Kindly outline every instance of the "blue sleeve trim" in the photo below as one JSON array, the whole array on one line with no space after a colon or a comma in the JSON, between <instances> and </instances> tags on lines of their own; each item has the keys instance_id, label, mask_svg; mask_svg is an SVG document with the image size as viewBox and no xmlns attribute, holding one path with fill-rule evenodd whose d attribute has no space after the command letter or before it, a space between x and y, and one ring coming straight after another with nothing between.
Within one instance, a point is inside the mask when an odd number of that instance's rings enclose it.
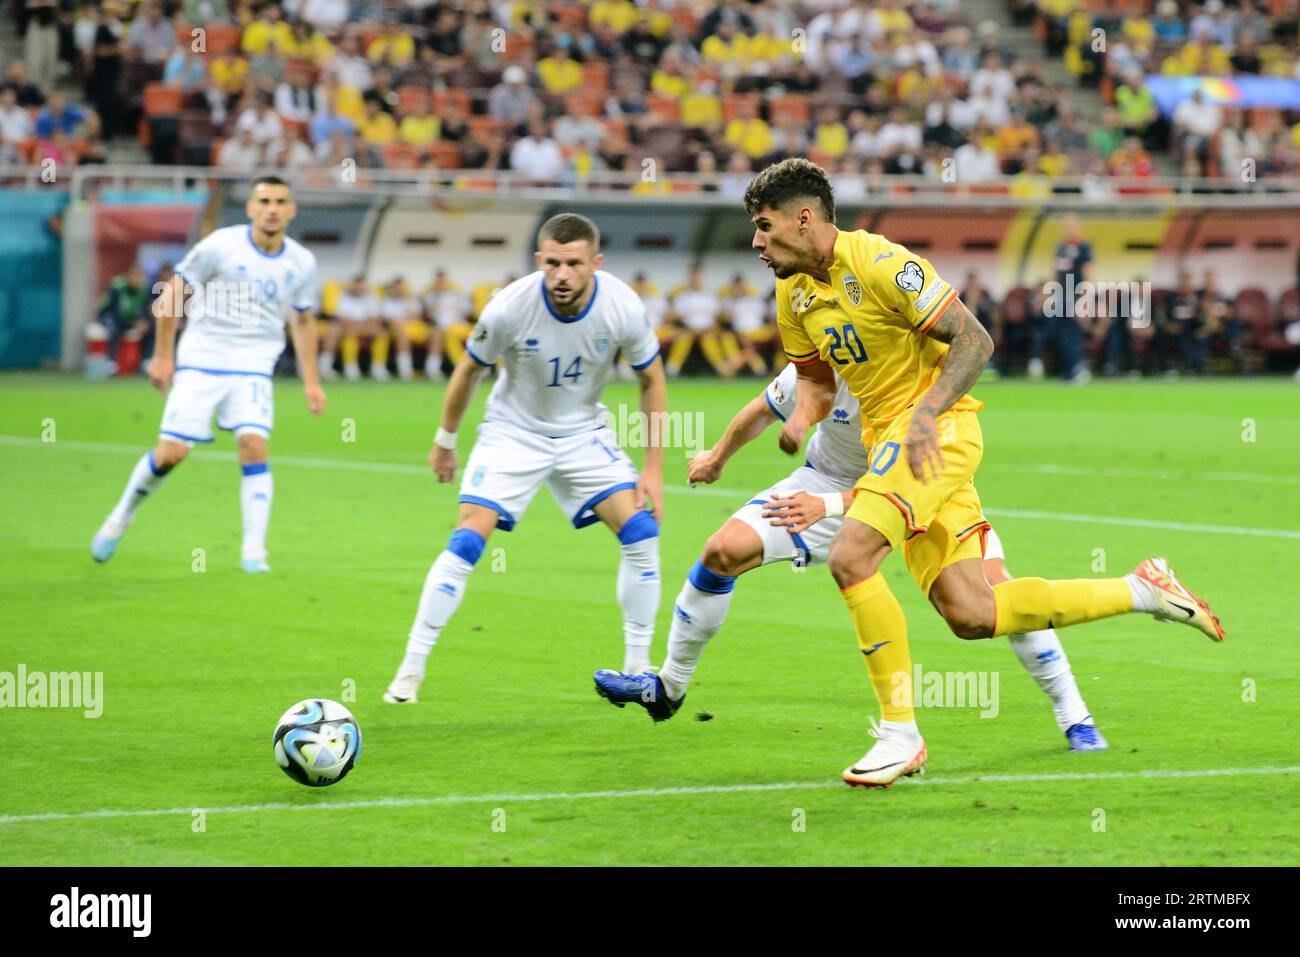
<instances>
[{"instance_id":1,"label":"blue sleeve trim","mask_svg":"<svg viewBox=\"0 0 1300 957\"><path fill-rule=\"evenodd\" d=\"M769 500L760 499L751 499L746 505L757 505L764 506L769 504Z\"/></svg>"},{"instance_id":2,"label":"blue sleeve trim","mask_svg":"<svg viewBox=\"0 0 1300 957\"><path fill-rule=\"evenodd\" d=\"M270 469L268 463L253 463L241 465L241 471L243 476L248 477L269 473Z\"/></svg>"},{"instance_id":3,"label":"blue sleeve trim","mask_svg":"<svg viewBox=\"0 0 1300 957\"><path fill-rule=\"evenodd\" d=\"M593 510L595 506L617 492L627 489L636 489L636 482L623 482L608 488L589 499L575 514L572 519L572 523L576 529L584 528L599 521Z\"/></svg>"},{"instance_id":4,"label":"blue sleeve trim","mask_svg":"<svg viewBox=\"0 0 1300 957\"><path fill-rule=\"evenodd\" d=\"M725 594L734 591L735 577L719 575L703 565L701 561L697 560L691 569L687 579L691 585L703 592L714 594Z\"/></svg>"},{"instance_id":5,"label":"blue sleeve trim","mask_svg":"<svg viewBox=\"0 0 1300 957\"><path fill-rule=\"evenodd\" d=\"M632 364L631 367L634 371L641 371L647 368L654 363L655 360L659 358L660 354L657 346L654 353L650 358L644 362L639 364Z\"/></svg>"},{"instance_id":6,"label":"blue sleeve trim","mask_svg":"<svg viewBox=\"0 0 1300 957\"><path fill-rule=\"evenodd\" d=\"M487 367L491 367L495 365L495 362L488 362L479 357L470 346L466 343L466 350L473 360L482 366Z\"/></svg>"},{"instance_id":7,"label":"blue sleeve trim","mask_svg":"<svg viewBox=\"0 0 1300 957\"><path fill-rule=\"evenodd\" d=\"M773 402L766 388L763 393L769 407L773 413L780 420L783 422L787 419L777 408Z\"/></svg>"},{"instance_id":8,"label":"blue sleeve trim","mask_svg":"<svg viewBox=\"0 0 1300 957\"><path fill-rule=\"evenodd\" d=\"M791 532L790 534L796 548L800 550L803 554L801 564L806 565L810 563L811 559L811 553L805 542L798 533Z\"/></svg>"},{"instance_id":9,"label":"blue sleeve trim","mask_svg":"<svg viewBox=\"0 0 1300 957\"><path fill-rule=\"evenodd\" d=\"M472 495L460 495L458 500L460 503L475 504L495 510L500 516L495 527L504 531L510 531L516 526L516 520L511 513L498 503L492 500Z\"/></svg>"}]
</instances>

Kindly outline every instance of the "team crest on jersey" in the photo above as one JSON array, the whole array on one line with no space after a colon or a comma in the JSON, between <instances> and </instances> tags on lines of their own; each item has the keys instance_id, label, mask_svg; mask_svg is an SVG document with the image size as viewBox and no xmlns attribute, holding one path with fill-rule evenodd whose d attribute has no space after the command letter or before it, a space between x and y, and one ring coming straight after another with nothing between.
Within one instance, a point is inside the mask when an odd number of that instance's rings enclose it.
<instances>
[{"instance_id":1,"label":"team crest on jersey","mask_svg":"<svg viewBox=\"0 0 1300 957\"><path fill-rule=\"evenodd\" d=\"M840 423L847 424L849 420L850 416L849 412L844 409L838 408L833 411L833 421Z\"/></svg>"},{"instance_id":2,"label":"team crest on jersey","mask_svg":"<svg viewBox=\"0 0 1300 957\"><path fill-rule=\"evenodd\" d=\"M610 336L606 333L597 333L594 340L595 349L598 354L604 354L609 349L610 343Z\"/></svg>"},{"instance_id":3,"label":"team crest on jersey","mask_svg":"<svg viewBox=\"0 0 1300 957\"><path fill-rule=\"evenodd\" d=\"M473 487L477 487L481 485L485 476L485 466L478 466L475 470L471 478L471 484Z\"/></svg>"},{"instance_id":4,"label":"team crest on jersey","mask_svg":"<svg viewBox=\"0 0 1300 957\"><path fill-rule=\"evenodd\" d=\"M485 341L488 337L488 329L484 326L480 326L478 331L475 337L475 341Z\"/></svg>"},{"instance_id":5,"label":"team crest on jersey","mask_svg":"<svg viewBox=\"0 0 1300 957\"><path fill-rule=\"evenodd\" d=\"M843 277L843 286L850 300L855 307L860 306L862 299L863 289L861 284L854 274L850 273Z\"/></svg>"},{"instance_id":6,"label":"team crest on jersey","mask_svg":"<svg viewBox=\"0 0 1300 957\"><path fill-rule=\"evenodd\" d=\"M527 338L518 351L520 355L535 355L540 353L540 343L538 339L534 338Z\"/></svg>"},{"instance_id":7,"label":"team crest on jersey","mask_svg":"<svg viewBox=\"0 0 1300 957\"><path fill-rule=\"evenodd\" d=\"M908 261L904 268L896 274L895 280L898 286L904 290L915 294L920 292L924 285L924 273L920 265L914 261Z\"/></svg>"}]
</instances>

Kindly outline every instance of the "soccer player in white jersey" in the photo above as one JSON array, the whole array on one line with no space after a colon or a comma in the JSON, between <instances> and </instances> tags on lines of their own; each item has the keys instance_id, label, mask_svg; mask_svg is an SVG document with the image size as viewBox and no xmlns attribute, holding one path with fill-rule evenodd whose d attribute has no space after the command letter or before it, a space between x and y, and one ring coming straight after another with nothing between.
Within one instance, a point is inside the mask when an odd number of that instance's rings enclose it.
<instances>
[{"instance_id":1,"label":"soccer player in white jersey","mask_svg":"<svg viewBox=\"0 0 1300 957\"><path fill-rule=\"evenodd\" d=\"M251 223L218 229L196 244L176 267L172 282L155 303L157 324L155 352L148 369L150 381L167 396L157 446L137 461L119 502L92 540L92 558L108 562L139 508L197 443L213 443L212 420L235 435L242 472L241 499L243 525L242 566L246 572L269 572L265 540L274 490L266 446L272 429L272 371L285 345L286 313L309 411L319 417L326 401L317 377L317 336L314 312L317 274L315 256L285 232L297 212L290 186L276 175L254 179L246 209ZM176 347L176 331L183 308L188 323Z\"/></svg>"},{"instance_id":2,"label":"soccer player in white jersey","mask_svg":"<svg viewBox=\"0 0 1300 957\"><path fill-rule=\"evenodd\" d=\"M663 421L667 394L658 344L641 300L627 284L600 269L599 234L592 221L571 213L551 217L539 230L535 272L506 286L489 301L449 381L440 424L429 461L440 482L451 482L457 469L457 431L479 377L501 359L505 367L489 396L485 417L461 480L457 526L427 575L404 657L384 697L392 703L415 702L430 651L460 603L469 577L493 529L512 530L543 483L576 529L601 521L616 534L622 549L616 592L624 617L625 659L629 672L646 668L660 594L658 532L662 509L662 450L655 424ZM603 422L608 412L599 400L620 349L638 375L641 410L651 424L644 471L641 475Z\"/></svg>"},{"instance_id":3,"label":"soccer player in white jersey","mask_svg":"<svg viewBox=\"0 0 1300 957\"><path fill-rule=\"evenodd\" d=\"M832 411L822 420L808 445L806 463L777 484L755 495L710 537L677 598L669 639L667 659L657 675L601 670L594 675L598 692L620 707L630 702L642 705L657 722L671 717L679 708L704 646L720 629L728 612L736 578L749 570L777 562L825 563L858 478L870 469L869 454L861 439L860 404L839 377ZM1058 635L1050 629L1009 636L1016 656L1052 702L1054 716L1072 751L1105 750L1107 746L1081 696ZM729 458L780 418L782 422L796 407L796 367L792 363L734 417L717 444L691 461L688 476L691 484L716 482ZM983 569L991 584L1011 579L999 537L988 529Z\"/></svg>"},{"instance_id":4,"label":"soccer player in white jersey","mask_svg":"<svg viewBox=\"0 0 1300 957\"><path fill-rule=\"evenodd\" d=\"M410 291L404 279L399 276L390 283L379 305L380 316L396 346L396 365L399 378L407 382L415 378L411 349L411 324L421 320L421 307Z\"/></svg>"}]
</instances>

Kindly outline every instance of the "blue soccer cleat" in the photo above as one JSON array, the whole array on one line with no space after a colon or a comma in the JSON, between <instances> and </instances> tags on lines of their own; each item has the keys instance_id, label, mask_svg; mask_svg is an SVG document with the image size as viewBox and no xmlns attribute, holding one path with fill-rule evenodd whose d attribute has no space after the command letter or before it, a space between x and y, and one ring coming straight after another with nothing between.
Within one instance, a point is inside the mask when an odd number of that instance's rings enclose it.
<instances>
[{"instance_id":1,"label":"blue soccer cleat","mask_svg":"<svg viewBox=\"0 0 1300 957\"><path fill-rule=\"evenodd\" d=\"M112 557L118 544L125 533L127 526L120 524L109 518L101 526L93 538L91 545L91 556L97 563L105 563Z\"/></svg>"},{"instance_id":2,"label":"blue soccer cleat","mask_svg":"<svg viewBox=\"0 0 1300 957\"><path fill-rule=\"evenodd\" d=\"M1107 750L1109 746L1107 742L1095 725L1091 723L1091 715L1083 721L1075 724L1065 731L1070 751L1082 752L1087 751L1100 751Z\"/></svg>"},{"instance_id":3,"label":"blue soccer cleat","mask_svg":"<svg viewBox=\"0 0 1300 957\"><path fill-rule=\"evenodd\" d=\"M656 722L669 719L676 713L684 700L685 695L675 700L670 699L659 676L650 672L631 674L610 670L599 670L594 673L595 691L620 709L628 703L640 704Z\"/></svg>"},{"instance_id":4,"label":"blue soccer cleat","mask_svg":"<svg viewBox=\"0 0 1300 957\"><path fill-rule=\"evenodd\" d=\"M241 567L245 573L267 573L271 572L271 568L264 559L250 559L241 560Z\"/></svg>"}]
</instances>

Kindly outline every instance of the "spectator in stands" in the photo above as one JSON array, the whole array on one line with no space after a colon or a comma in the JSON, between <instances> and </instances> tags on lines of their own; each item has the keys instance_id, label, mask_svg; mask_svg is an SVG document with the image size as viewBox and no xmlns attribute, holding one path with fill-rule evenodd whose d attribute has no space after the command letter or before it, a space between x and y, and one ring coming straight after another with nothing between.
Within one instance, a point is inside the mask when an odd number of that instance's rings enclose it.
<instances>
[{"instance_id":1,"label":"spectator in stands","mask_svg":"<svg viewBox=\"0 0 1300 957\"><path fill-rule=\"evenodd\" d=\"M563 94L581 88L583 84L583 75L581 67L572 57L567 46L557 42L550 55L541 59L537 65L537 76L544 90L553 94Z\"/></svg>"},{"instance_id":2,"label":"spectator in stands","mask_svg":"<svg viewBox=\"0 0 1300 957\"><path fill-rule=\"evenodd\" d=\"M1102 121L1100 125L1093 125L1088 135L1088 144L1092 151L1099 155L1104 160L1109 160L1110 156L1122 145L1125 136L1118 110L1107 108L1102 111Z\"/></svg>"},{"instance_id":3,"label":"spectator in stands","mask_svg":"<svg viewBox=\"0 0 1300 957\"><path fill-rule=\"evenodd\" d=\"M388 145L398 141L398 127L392 115L382 109L380 99L369 95L365 100L365 110L364 117L358 128L358 135L363 153L368 165L375 167L384 167L386 163L384 151Z\"/></svg>"},{"instance_id":4,"label":"spectator in stands","mask_svg":"<svg viewBox=\"0 0 1300 957\"><path fill-rule=\"evenodd\" d=\"M920 124L911 121L904 107L896 106L889 111L889 120L881 126L876 141L879 156L887 173L911 174L920 172L920 156L923 145L922 130Z\"/></svg>"},{"instance_id":5,"label":"spectator in stands","mask_svg":"<svg viewBox=\"0 0 1300 957\"><path fill-rule=\"evenodd\" d=\"M74 104L68 104L63 93L55 91L49 97L47 106L39 112L35 125L35 135L41 139L50 139L56 130L68 137L75 136L86 118L85 110Z\"/></svg>"},{"instance_id":6,"label":"spectator in stands","mask_svg":"<svg viewBox=\"0 0 1300 957\"><path fill-rule=\"evenodd\" d=\"M171 21L163 16L160 6L155 2L146 2L141 5L130 26L125 45L126 52L130 60L152 64L164 64L170 55L175 44L175 29Z\"/></svg>"},{"instance_id":7,"label":"spectator in stands","mask_svg":"<svg viewBox=\"0 0 1300 957\"><path fill-rule=\"evenodd\" d=\"M74 70L76 81L84 86L88 79L93 59L94 40L100 20L99 6L96 0L83 0L74 19L72 27L74 55L75 55Z\"/></svg>"},{"instance_id":8,"label":"spectator in stands","mask_svg":"<svg viewBox=\"0 0 1300 957\"><path fill-rule=\"evenodd\" d=\"M370 64L361 53L359 40L356 35L344 35L338 44L334 56L324 67L323 76L337 79L339 86L348 87L362 93L373 87L373 72Z\"/></svg>"},{"instance_id":9,"label":"spectator in stands","mask_svg":"<svg viewBox=\"0 0 1300 957\"><path fill-rule=\"evenodd\" d=\"M315 163L314 151L307 141L305 132L300 127L287 132L286 138L268 146L266 152L266 163L272 167L293 170L301 169Z\"/></svg>"},{"instance_id":10,"label":"spectator in stands","mask_svg":"<svg viewBox=\"0 0 1300 957\"><path fill-rule=\"evenodd\" d=\"M218 151L216 163L221 168L250 172L261 166L266 152L264 146L258 142L252 128L247 126L237 130L235 135L223 143Z\"/></svg>"},{"instance_id":11,"label":"spectator in stands","mask_svg":"<svg viewBox=\"0 0 1300 957\"><path fill-rule=\"evenodd\" d=\"M30 82L26 66L23 61L16 61L9 65L5 72L5 88L12 89L15 93L17 104L22 107L39 107L45 103L45 95L37 86Z\"/></svg>"},{"instance_id":12,"label":"spectator in stands","mask_svg":"<svg viewBox=\"0 0 1300 957\"><path fill-rule=\"evenodd\" d=\"M1187 35L1186 24L1180 15L1177 0L1161 0L1156 5L1156 15L1152 22L1155 37L1162 46L1174 46L1182 44L1185 40Z\"/></svg>"},{"instance_id":13,"label":"spectator in stands","mask_svg":"<svg viewBox=\"0 0 1300 957\"><path fill-rule=\"evenodd\" d=\"M274 109L281 119L301 123L310 123L320 112L310 70L295 68L286 69L285 80L277 86L274 98Z\"/></svg>"},{"instance_id":14,"label":"spectator in stands","mask_svg":"<svg viewBox=\"0 0 1300 957\"><path fill-rule=\"evenodd\" d=\"M123 124L122 95L123 58L122 37L124 30L120 17L125 8L119 0L104 0L101 6L101 17L94 41L94 55L89 84L92 103L102 122L104 139L111 141Z\"/></svg>"},{"instance_id":15,"label":"spectator in stands","mask_svg":"<svg viewBox=\"0 0 1300 957\"><path fill-rule=\"evenodd\" d=\"M58 62L58 0L25 0L26 20L26 30L24 38L24 58L33 83L44 92L53 88L57 74Z\"/></svg>"},{"instance_id":16,"label":"spectator in stands","mask_svg":"<svg viewBox=\"0 0 1300 957\"><path fill-rule=\"evenodd\" d=\"M687 284L673 296L671 304L671 319L675 327L671 336L666 372L672 376L679 375L697 340L703 354L716 373L726 379L734 376L732 363L739 354L739 345L734 334L720 326L721 304L717 296L706 287L702 267L698 264L691 267Z\"/></svg>"},{"instance_id":17,"label":"spectator in stands","mask_svg":"<svg viewBox=\"0 0 1300 957\"><path fill-rule=\"evenodd\" d=\"M738 272L723 293L720 304L723 318L739 342L738 353L730 359L729 371L734 375L747 366L751 373L760 376L767 375L767 365L760 351L771 345L776 334L776 322L768 323L768 300Z\"/></svg>"},{"instance_id":18,"label":"spectator in stands","mask_svg":"<svg viewBox=\"0 0 1300 957\"><path fill-rule=\"evenodd\" d=\"M348 0L305 0L300 9L300 18L324 33L329 33L348 22L349 6Z\"/></svg>"},{"instance_id":19,"label":"spectator in stands","mask_svg":"<svg viewBox=\"0 0 1300 957\"><path fill-rule=\"evenodd\" d=\"M192 98L205 98L210 84L204 55L194 49L192 44L179 42L174 45L173 50L164 67L161 79L163 83L178 89L184 94L187 102ZM209 105L206 99L203 105Z\"/></svg>"},{"instance_id":20,"label":"spectator in stands","mask_svg":"<svg viewBox=\"0 0 1300 957\"><path fill-rule=\"evenodd\" d=\"M535 94L527 85L527 73L517 64L512 64L506 68L503 74L502 82L493 87L489 95L489 115L508 124L515 125L525 121L533 105L537 102Z\"/></svg>"},{"instance_id":21,"label":"spectator in stands","mask_svg":"<svg viewBox=\"0 0 1300 957\"><path fill-rule=\"evenodd\" d=\"M153 323L149 307L153 299L144 269L137 263L133 263L125 272L112 278L97 311L97 319L108 331L110 356L116 357L118 343L124 340L140 342L152 333Z\"/></svg>"},{"instance_id":22,"label":"spectator in stands","mask_svg":"<svg viewBox=\"0 0 1300 957\"><path fill-rule=\"evenodd\" d=\"M285 56L298 57L310 60L317 68L328 62L335 55L335 47L327 36L307 21L299 19L291 23L292 43L282 51Z\"/></svg>"},{"instance_id":23,"label":"spectator in stands","mask_svg":"<svg viewBox=\"0 0 1300 957\"><path fill-rule=\"evenodd\" d=\"M182 18L186 23L196 26L203 24L230 24L234 22L232 17L228 0L182 0L181 6Z\"/></svg>"},{"instance_id":24,"label":"spectator in stands","mask_svg":"<svg viewBox=\"0 0 1300 957\"><path fill-rule=\"evenodd\" d=\"M988 144L991 137L983 119L980 119L963 145L957 148L953 155L956 181L960 185L966 185L993 182L1001 176L1001 170L998 155Z\"/></svg>"},{"instance_id":25,"label":"spectator in stands","mask_svg":"<svg viewBox=\"0 0 1300 957\"><path fill-rule=\"evenodd\" d=\"M1154 163L1150 155L1142 147L1140 140L1136 137L1128 137L1120 148L1113 152L1108 163L1109 172L1112 176L1138 178L1148 178L1154 175L1155 171ZM1194 158L1196 154L1189 154L1189 157Z\"/></svg>"},{"instance_id":26,"label":"spectator in stands","mask_svg":"<svg viewBox=\"0 0 1300 957\"><path fill-rule=\"evenodd\" d=\"M422 97L417 100L411 112L402 118L398 130L399 141L418 148L422 160L429 157L431 148L440 140L441 124L438 117L431 113L429 99Z\"/></svg>"},{"instance_id":27,"label":"spectator in stands","mask_svg":"<svg viewBox=\"0 0 1300 957\"><path fill-rule=\"evenodd\" d=\"M1208 159L1211 142L1223 123L1222 110L1217 105L1206 101L1200 89L1195 89L1190 98L1184 100L1174 109L1171 120L1174 133L1178 138L1181 150L1180 155L1190 151L1202 160Z\"/></svg>"},{"instance_id":28,"label":"spectator in stands","mask_svg":"<svg viewBox=\"0 0 1300 957\"><path fill-rule=\"evenodd\" d=\"M350 143L356 135L356 126L348 117L340 115L335 111L335 91L329 87L319 86L315 100L316 111L309 124L309 131L313 147L319 151L324 143L328 143L337 133Z\"/></svg>"},{"instance_id":29,"label":"spectator in stands","mask_svg":"<svg viewBox=\"0 0 1300 957\"><path fill-rule=\"evenodd\" d=\"M17 92L13 87L5 86L0 92L0 135L7 142L15 146L35 136L35 124L28 110L19 106Z\"/></svg>"},{"instance_id":30,"label":"spectator in stands","mask_svg":"<svg viewBox=\"0 0 1300 957\"><path fill-rule=\"evenodd\" d=\"M1149 148L1159 144L1157 137L1159 130L1158 124L1159 114L1153 95L1143 82L1141 74L1129 72L1115 91L1115 104L1120 116L1121 123L1127 135L1139 137Z\"/></svg>"},{"instance_id":31,"label":"spectator in stands","mask_svg":"<svg viewBox=\"0 0 1300 957\"><path fill-rule=\"evenodd\" d=\"M236 121L235 132L239 133L247 130L252 134L253 140L259 147L265 147L282 139L284 135L283 123L274 108L272 95L264 92L256 92L253 97L252 103L241 112Z\"/></svg>"},{"instance_id":32,"label":"spectator in stands","mask_svg":"<svg viewBox=\"0 0 1300 957\"><path fill-rule=\"evenodd\" d=\"M961 300L987 331L995 344L1002 338L1000 315L997 304L989 291L980 280L976 270L972 269L967 272L964 285L960 293ZM990 367L994 362L990 357Z\"/></svg>"},{"instance_id":33,"label":"spectator in stands","mask_svg":"<svg viewBox=\"0 0 1300 957\"><path fill-rule=\"evenodd\" d=\"M759 115L759 104L749 96L739 100L737 107L737 116L727 124L724 133L724 140L728 146L745 152L751 159L756 161L764 159L772 153L775 146L775 141L770 127Z\"/></svg>"},{"instance_id":34,"label":"spectator in stands","mask_svg":"<svg viewBox=\"0 0 1300 957\"><path fill-rule=\"evenodd\" d=\"M415 45L413 35L395 23L391 23L380 33L371 40L365 52L367 59L377 68L384 66L399 68L411 63L415 57Z\"/></svg>"},{"instance_id":35,"label":"spectator in stands","mask_svg":"<svg viewBox=\"0 0 1300 957\"><path fill-rule=\"evenodd\" d=\"M245 26L241 38L241 50L250 57L263 56L274 53L283 54L297 45L291 27L282 18L282 11L279 5L269 2L262 5L256 12L255 18Z\"/></svg>"},{"instance_id":36,"label":"spectator in stands","mask_svg":"<svg viewBox=\"0 0 1300 957\"><path fill-rule=\"evenodd\" d=\"M1084 282L1092 282L1093 249L1083 236L1081 221L1077 215L1068 215L1064 221L1064 235L1055 252L1056 281L1059 292L1048 300L1058 306L1057 315L1049 317L1053 320L1053 334L1062 378L1072 384L1084 384L1091 378L1083 357L1083 333L1096 314L1091 302L1081 295L1081 287Z\"/></svg>"},{"instance_id":37,"label":"spectator in stands","mask_svg":"<svg viewBox=\"0 0 1300 957\"><path fill-rule=\"evenodd\" d=\"M1245 111L1237 110L1232 113L1219 138L1218 174L1222 176L1241 177L1246 170L1245 161L1249 158L1258 163L1258 159L1264 155L1266 148L1264 142L1255 131L1248 126Z\"/></svg>"},{"instance_id":38,"label":"spectator in stands","mask_svg":"<svg viewBox=\"0 0 1300 957\"><path fill-rule=\"evenodd\" d=\"M511 169L530 182L536 184L554 184L560 180L565 170L564 158L559 144L547 136L546 123L534 119L528 126L528 134L517 142L511 151L510 158Z\"/></svg>"}]
</instances>

